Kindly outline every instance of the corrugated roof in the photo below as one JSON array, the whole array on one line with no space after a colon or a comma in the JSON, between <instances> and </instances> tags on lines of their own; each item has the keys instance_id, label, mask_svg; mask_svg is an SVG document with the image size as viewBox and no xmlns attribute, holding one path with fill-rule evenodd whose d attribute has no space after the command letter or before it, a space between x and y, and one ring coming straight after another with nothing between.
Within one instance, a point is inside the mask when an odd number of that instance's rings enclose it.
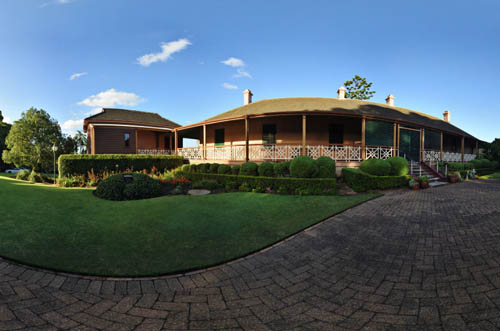
<instances>
[{"instance_id":1,"label":"corrugated roof","mask_svg":"<svg viewBox=\"0 0 500 331\"><path fill-rule=\"evenodd\" d=\"M277 113L296 112L330 112L338 114L374 116L378 118L411 123L448 132L473 138L473 136L451 124L439 118L423 113L399 107L391 106L384 104L366 101L347 99L340 100L335 98L305 97L295 97L293 98L281 98L260 100L250 104L235 108L210 118L206 121L220 120L225 118L238 117L246 115L257 115Z\"/></svg>"},{"instance_id":2,"label":"corrugated roof","mask_svg":"<svg viewBox=\"0 0 500 331\"><path fill-rule=\"evenodd\" d=\"M103 111L99 113L89 117L85 119L85 122L111 121L116 122L122 121L128 123L143 124L168 128L175 128L180 127L180 125L163 117L156 113L146 112L142 111L121 109L111 108L103 108Z\"/></svg>"}]
</instances>

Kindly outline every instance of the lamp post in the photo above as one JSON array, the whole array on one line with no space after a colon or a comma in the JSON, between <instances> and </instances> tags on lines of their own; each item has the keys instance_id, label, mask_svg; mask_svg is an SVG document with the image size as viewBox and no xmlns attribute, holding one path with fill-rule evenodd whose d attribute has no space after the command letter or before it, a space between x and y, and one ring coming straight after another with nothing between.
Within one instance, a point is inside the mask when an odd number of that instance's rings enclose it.
<instances>
[{"instance_id":1,"label":"lamp post","mask_svg":"<svg viewBox=\"0 0 500 331\"><path fill-rule=\"evenodd\" d=\"M56 163L55 154L58 149L56 145L54 144L52 147L53 154L54 160L54 175L53 179L54 181L54 185L56 185Z\"/></svg>"}]
</instances>

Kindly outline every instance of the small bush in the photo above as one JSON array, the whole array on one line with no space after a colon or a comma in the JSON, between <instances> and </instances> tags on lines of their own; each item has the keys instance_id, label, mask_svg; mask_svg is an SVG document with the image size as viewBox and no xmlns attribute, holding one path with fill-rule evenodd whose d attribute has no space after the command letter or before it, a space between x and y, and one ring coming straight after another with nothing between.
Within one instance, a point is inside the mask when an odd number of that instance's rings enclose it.
<instances>
[{"instance_id":1,"label":"small bush","mask_svg":"<svg viewBox=\"0 0 500 331\"><path fill-rule=\"evenodd\" d=\"M16 179L23 180L28 180L30 175L30 171L26 170L22 170L22 171L17 172L16 177Z\"/></svg>"},{"instance_id":2,"label":"small bush","mask_svg":"<svg viewBox=\"0 0 500 331\"><path fill-rule=\"evenodd\" d=\"M42 183L46 181L46 177L41 174L34 171L34 170L29 174L28 179L29 181L33 183Z\"/></svg>"},{"instance_id":3,"label":"small bush","mask_svg":"<svg viewBox=\"0 0 500 331\"><path fill-rule=\"evenodd\" d=\"M360 165L360 170L366 173L376 176L388 176L390 175L392 170L391 165L388 161L381 159L367 159L369 160L364 160Z\"/></svg>"},{"instance_id":4,"label":"small bush","mask_svg":"<svg viewBox=\"0 0 500 331\"><path fill-rule=\"evenodd\" d=\"M391 171L390 175L395 176L404 176L408 174L409 169L408 162L405 158L401 157L391 157L386 160L388 161L391 167Z\"/></svg>"},{"instance_id":5,"label":"small bush","mask_svg":"<svg viewBox=\"0 0 500 331\"><path fill-rule=\"evenodd\" d=\"M95 192L98 197L109 200L130 200L151 198L156 197L161 195L161 186L158 181L144 174L136 173L124 174L114 175L99 183ZM126 183L124 175L132 176L132 180L131 183Z\"/></svg>"},{"instance_id":6,"label":"small bush","mask_svg":"<svg viewBox=\"0 0 500 331\"><path fill-rule=\"evenodd\" d=\"M241 165L241 166L239 175L248 176L257 176L258 174L258 166L256 163L252 162L247 162Z\"/></svg>"},{"instance_id":7,"label":"small bush","mask_svg":"<svg viewBox=\"0 0 500 331\"><path fill-rule=\"evenodd\" d=\"M231 172L231 167L229 165L225 164L220 164L218 168L218 172L216 173L221 174L230 174Z\"/></svg>"},{"instance_id":8,"label":"small bush","mask_svg":"<svg viewBox=\"0 0 500 331\"><path fill-rule=\"evenodd\" d=\"M293 159L290 164L290 173L291 177L298 178L313 178L317 176L318 172L318 168L316 162L311 157L307 156L300 156Z\"/></svg>"},{"instance_id":9,"label":"small bush","mask_svg":"<svg viewBox=\"0 0 500 331\"><path fill-rule=\"evenodd\" d=\"M213 163L209 165L209 171L208 169L209 173L211 173L216 174L218 171L219 164L217 163Z\"/></svg>"},{"instance_id":10,"label":"small bush","mask_svg":"<svg viewBox=\"0 0 500 331\"><path fill-rule=\"evenodd\" d=\"M240 171L240 167L241 169L240 165L234 165L231 169L231 173L234 175L238 175Z\"/></svg>"},{"instance_id":11,"label":"small bush","mask_svg":"<svg viewBox=\"0 0 500 331\"><path fill-rule=\"evenodd\" d=\"M259 176L272 177L273 177L274 173L274 168L272 163L268 162L262 162L258 167L258 172Z\"/></svg>"},{"instance_id":12,"label":"small bush","mask_svg":"<svg viewBox=\"0 0 500 331\"><path fill-rule=\"evenodd\" d=\"M253 190L252 188L252 192L257 193L266 193L266 188L258 185L259 186L256 186Z\"/></svg>"},{"instance_id":13,"label":"small bush","mask_svg":"<svg viewBox=\"0 0 500 331\"><path fill-rule=\"evenodd\" d=\"M190 167L190 172L198 172L198 165L196 164L191 164Z\"/></svg>"},{"instance_id":14,"label":"small bush","mask_svg":"<svg viewBox=\"0 0 500 331\"><path fill-rule=\"evenodd\" d=\"M318 169L318 173L317 177L322 178L335 178L336 176L336 168L335 161L329 157L325 156L320 156L316 161L316 162Z\"/></svg>"},{"instance_id":15,"label":"small bush","mask_svg":"<svg viewBox=\"0 0 500 331\"><path fill-rule=\"evenodd\" d=\"M273 168L275 176L280 177L289 177L290 175L290 161L286 161L284 162L280 162L274 163Z\"/></svg>"},{"instance_id":16,"label":"small bush","mask_svg":"<svg viewBox=\"0 0 500 331\"><path fill-rule=\"evenodd\" d=\"M251 186L247 183L242 183L239 187L239 191L244 192L250 192L252 190Z\"/></svg>"},{"instance_id":17,"label":"small bush","mask_svg":"<svg viewBox=\"0 0 500 331\"><path fill-rule=\"evenodd\" d=\"M237 187L239 187L237 182L235 181L227 181L225 185L225 189L228 190L235 190L239 188Z\"/></svg>"}]
</instances>

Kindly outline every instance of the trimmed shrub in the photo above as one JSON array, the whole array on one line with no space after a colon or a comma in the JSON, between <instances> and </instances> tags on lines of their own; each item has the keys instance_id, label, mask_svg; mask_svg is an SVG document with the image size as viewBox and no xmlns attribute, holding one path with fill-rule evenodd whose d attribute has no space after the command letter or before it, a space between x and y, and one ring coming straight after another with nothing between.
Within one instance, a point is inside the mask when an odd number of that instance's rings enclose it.
<instances>
[{"instance_id":1,"label":"trimmed shrub","mask_svg":"<svg viewBox=\"0 0 500 331\"><path fill-rule=\"evenodd\" d=\"M406 186L410 178L410 175L402 176L376 176L366 173L359 169L351 168L342 168L342 175L347 185L357 192L364 192L369 190L382 189L380 190L391 188Z\"/></svg>"},{"instance_id":2,"label":"trimmed shrub","mask_svg":"<svg viewBox=\"0 0 500 331\"><path fill-rule=\"evenodd\" d=\"M191 169L191 165L189 164L184 164L183 166L182 164L181 170L185 172L189 172L193 171Z\"/></svg>"},{"instance_id":3,"label":"trimmed shrub","mask_svg":"<svg viewBox=\"0 0 500 331\"><path fill-rule=\"evenodd\" d=\"M316 162L318 169L318 176L316 177L323 178L336 178L336 168L335 161L329 157L325 156L320 156L316 161Z\"/></svg>"},{"instance_id":4,"label":"trimmed shrub","mask_svg":"<svg viewBox=\"0 0 500 331\"><path fill-rule=\"evenodd\" d=\"M395 176L404 176L408 174L409 169L408 162L405 158L395 156L397 157L391 157L387 159L391 167L391 171L390 175Z\"/></svg>"},{"instance_id":5,"label":"trimmed shrub","mask_svg":"<svg viewBox=\"0 0 500 331\"><path fill-rule=\"evenodd\" d=\"M209 173L214 173L215 175L218 171L219 164L217 163L213 163L209 165Z\"/></svg>"},{"instance_id":6,"label":"trimmed shrub","mask_svg":"<svg viewBox=\"0 0 500 331\"><path fill-rule=\"evenodd\" d=\"M238 187L240 188L238 188L240 192L250 192L252 190L251 186L247 183L243 183Z\"/></svg>"},{"instance_id":7,"label":"trimmed shrub","mask_svg":"<svg viewBox=\"0 0 500 331\"><path fill-rule=\"evenodd\" d=\"M250 190L262 188L269 188L273 191L280 193L288 193L293 194L301 191L297 191L297 189L308 189L311 194L334 194L335 192L336 179L332 178L302 178L280 177L245 176L241 175L221 175L209 174L189 173L185 175L192 181L198 181L204 179L214 179L220 184L226 186L227 182L236 183L239 188L244 184L244 188Z\"/></svg>"},{"instance_id":8,"label":"trimmed shrub","mask_svg":"<svg viewBox=\"0 0 500 331\"><path fill-rule=\"evenodd\" d=\"M203 173L207 173L209 172L209 168L210 164L206 163L205 163L198 165L198 172Z\"/></svg>"},{"instance_id":9,"label":"trimmed shrub","mask_svg":"<svg viewBox=\"0 0 500 331\"><path fill-rule=\"evenodd\" d=\"M190 171L193 172L197 172L198 170L198 165L196 164L191 164L190 167Z\"/></svg>"},{"instance_id":10,"label":"trimmed shrub","mask_svg":"<svg viewBox=\"0 0 500 331\"><path fill-rule=\"evenodd\" d=\"M28 180L30 175L30 171L26 170L22 170L22 171L17 172L16 177L16 179L23 180Z\"/></svg>"},{"instance_id":11,"label":"trimmed shrub","mask_svg":"<svg viewBox=\"0 0 500 331\"><path fill-rule=\"evenodd\" d=\"M315 161L311 157L307 156L300 156L293 159L290 164L290 173L291 177L300 178L311 178L316 177L318 172L318 168Z\"/></svg>"},{"instance_id":12,"label":"trimmed shrub","mask_svg":"<svg viewBox=\"0 0 500 331\"><path fill-rule=\"evenodd\" d=\"M167 171L179 167L183 164L183 157L179 156L165 155L147 155L125 154L83 154L77 155L69 154L65 154L60 156L58 160L59 172L59 177L68 177L76 175L85 175L93 169L94 174L99 175L105 172L123 172L129 169L136 171L149 171L154 167L161 172Z\"/></svg>"},{"instance_id":13,"label":"trimmed shrub","mask_svg":"<svg viewBox=\"0 0 500 331\"><path fill-rule=\"evenodd\" d=\"M290 161L285 161L287 162L278 162L273 164L274 172L275 176L280 177L289 177L290 175Z\"/></svg>"},{"instance_id":14,"label":"trimmed shrub","mask_svg":"<svg viewBox=\"0 0 500 331\"><path fill-rule=\"evenodd\" d=\"M376 176L388 176L390 175L392 170L391 165L388 161L381 159L376 159L372 159L364 160L360 165L360 170L368 174L370 174Z\"/></svg>"},{"instance_id":15,"label":"trimmed shrub","mask_svg":"<svg viewBox=\"0 0 500 331\"><path fill-rule=\"evenodd\" d=\"M231 169L231 173L235 175L238 175L240 171L240 167L241 169L240 165L234 165Z\"/></svg>"},{"instance_id":16,"label":"trimmed shrub","mask_svg":"<svg viewBox=\"0 0 500 331\"><path fill-rule=\"evenodd\" d=\"M256 163L252 162L247 162L241 165L239 176L240 175L245 176L257 176L258 174L258 166Z\"/></svg>"},{"instance_id":17,"label":"trimmed shrub","mask_svg":"<svg viewBox=\"0 0 500 331\"><path fill-rule=\"evenodd\" d=\"M221 174L230 174L231 172L231 167L229 165L225 164L220 164L218 168L218 172L216 173Z\"/></svg>"},{"instance_id":18,"label":"trimmed shrub","mask_svg":"<svg viewBox=\"0 0 500 331\"><path fill-rule=\"evenodd\" d=\"M114 175L99 183L95 192L98 197L109 200L131 200L151 198L160 196L162 192L160 183L156 180L147 175L138 173L131 173L129 174L122 174ZM124 176L132 176L132 180L130 183L126 183Z\"/></svg>"},{"instance_id":19,"label":"trimmed shrub","mask_svg":"<svg viewBox=\"0 0 500 331\"><path fill-rule=\"evenodd\" d=\"M214 190L221 187L221 185L216 181L212 179L203 179L199 181L193 183L192 188L195 189L199 189Z\"/></svg>"},{"instance_id":20,"label":"trimmed shrub","mask_svg":"<svg viewBox=\"0 0 500 331\"><path fill-rule=\"evenodd\" d=\"M258 167L258 172L259 176L272 177L273 177L274 173L274 168L272 163L268 162L262 162Z\"/></svg>"}]
</instances>

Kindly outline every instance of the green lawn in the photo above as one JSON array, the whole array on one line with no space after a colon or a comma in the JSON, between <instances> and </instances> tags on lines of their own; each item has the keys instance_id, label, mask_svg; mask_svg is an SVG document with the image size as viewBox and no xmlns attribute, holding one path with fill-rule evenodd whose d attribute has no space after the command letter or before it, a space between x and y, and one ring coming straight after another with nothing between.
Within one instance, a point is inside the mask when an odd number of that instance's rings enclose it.
<instances>
[{"instance_id":1,"label":"green lawn","mask_svg":"<svg viewBox=\"0 0 500 331\"><path fill-rule=\"evenodd\" d=\"M0 255L28 264L64 271L97 275L118 276L140 276L164 274L190 270L221 263L247 254L267 246L330 216L379 195L363 194L351 196L288 196L248 193L231 193L202 196L175 196L136 201L113 202L99 199L93 196L91 189L61 188L45 185L36 185L0 176Z\"/></svg>"},{"instance_id":2,"label":"green lawn","mask_svg":"<svg viewBox=\"0 0 500 331\"><path fill-rule=\"evenodd\" d=\"M500 179L500 173L496 172L498 173L495 173L479 177L481 179Z\"/></svg>"}]
</instances>

